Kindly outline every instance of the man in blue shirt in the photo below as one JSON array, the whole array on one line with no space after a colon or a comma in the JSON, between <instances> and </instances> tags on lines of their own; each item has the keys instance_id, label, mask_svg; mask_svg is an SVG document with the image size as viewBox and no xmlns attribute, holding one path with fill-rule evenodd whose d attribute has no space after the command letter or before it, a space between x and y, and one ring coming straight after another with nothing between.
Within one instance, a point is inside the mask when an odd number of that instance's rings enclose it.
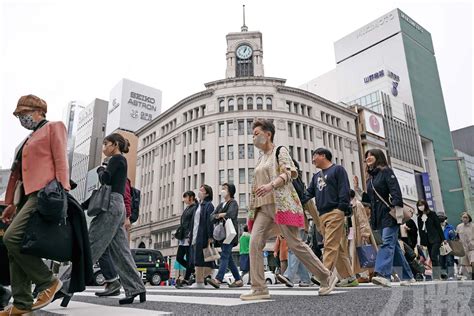
<instances>
[{"instance_id":1,"label":"man in blue shirt","mask_svg":"<svg viewBox=\"0 0 474 316\"><path fill-rule=\"evenodd\" d=\"M327 148L319 148L313 151L312 161L315 166L321 170L315 174L301 201L304 206L310 199L315 198L318 211L320 216L322 233L324 240L324 246L323 263L331 272L335 267L341 279L340 286L358 286L357 279L353 274L350 260L348 255L347 238L345 231L345 213L349 213L351 208L350 201L350 185L347 173L343 167L332 163L332 154Z\"/></svg>"}]
</instances>

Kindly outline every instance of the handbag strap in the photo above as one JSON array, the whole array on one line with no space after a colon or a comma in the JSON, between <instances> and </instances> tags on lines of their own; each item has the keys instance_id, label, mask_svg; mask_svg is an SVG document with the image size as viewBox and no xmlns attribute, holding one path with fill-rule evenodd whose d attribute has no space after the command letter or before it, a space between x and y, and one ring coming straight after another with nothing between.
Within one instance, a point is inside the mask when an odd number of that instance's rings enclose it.
<instances>
[{"instance_id":1,"label":"handbag strap","mask_svg":"<svg viewBox=\"0 0 474 316\"><path fill-rule=\"evenodd\" d=\"M391 208L391 207L382 196L378 193L373 184L372 178L370 179L371 185L374 191L379 198L380 199L382 200L385 205L389 208Z\"/></svg>"}]
</instances>

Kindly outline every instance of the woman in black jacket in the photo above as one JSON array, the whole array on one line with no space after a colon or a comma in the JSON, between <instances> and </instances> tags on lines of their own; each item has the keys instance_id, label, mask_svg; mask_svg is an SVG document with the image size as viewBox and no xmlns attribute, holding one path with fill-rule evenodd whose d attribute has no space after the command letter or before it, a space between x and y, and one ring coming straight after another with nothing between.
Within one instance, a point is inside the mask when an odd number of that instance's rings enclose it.
<instances>
[{"instance_id":1,"label":"woman in black jacket","mask_svg":"<svg viewBox=\"0 0 474 316\"><path fill-rule=\"evenodd\" d=\"M421 245L427 247L432 264L432 276L433 280L439 280L441 275L440 266L440 249L441 243L445 240L443 231L438 217L436 213L430 210L428 203L424 200L419 200L416 204L418 212L418 225Z\"/></svg>"},{"instance_id":2,"label":"woman in black jacket","mask_svg":"<svg viewBox=\"0 0 474 316\"><path fill-rule=\"evenodd\" d=\"M175 236L178 240L178 247L176 261L186 269L185 275L183 279L178 278L176 282L176 287L180 288L184 285L191 285L189 279L191 275L194 271L194 267L190 263L190 238L192 230L193 224L193 218L197 205L194 192L188 191L183 194L183 202L187 205L181 216L180 225L176 232Z\"/></svg>"},{"instance_id":3,"label":"woman in black jacket","mask_svg":"<svg viewBox=\"0 0 474 316\"><path fill-rule=\"evenodd\" d=\"M402 194L396 177L393 171L388 165L385 155L380 149L370 149L365 154L365 160L367 167L368 176L366 186L371 202L372 213L370 221L373 229L381 232L383 242L378 251L375 266L375 275L372 279L373 283L387 287L391 286L390 279L394 267L402 268L401 279L403 280L400 285L408 285L414 281L413 275L398 242L398 238L399 226L394 218L390 214L391 208L397 206L403 207Z\"/></svg>"},{"instance_id":4,"label":"woman in black jacket","mask_svg":"<svg viewBox=\"0 0 474 316\"><path fill-rule=\"evenodd\" d=\"M203 252L213 241L213 225L211 221L211 215L214 211L214 207L212 203L213 195L212 188L204 183L200 188L198 193L199 203L193 217L193 225L190 238L191 244L190 262L194 265L196 273L196 283L191 286L193 288L204 288L204 279L208 280L214 266L214 262L205 262Z\"/></svg>"},{"instance_id":5,"label":"woman in black jacket","mask_svg":"<svg viewBox=\"0 0 474 316\"><path fill-rule=\"evenodd\" d=\"M212 279L207 282L216 287L220 287L227 269L228 267L233 275L235 281L231 284L229 284L229 287L242 287L243 285L239 271L232 257L232 248L238 244L238 224L237 220L238 216L238 204L235 200L234 197L236 190L235 185L226 183L222 185L221 195L225 200L217 206L212 218L213 224L217 224L221 221L226 221L227 219L231 219L236 233L236 235L230 243L226 244L221 241L215 241L215 246L220 246L222 251L221 254L219 269L215 279Z\"/></svg>"}]
</instances>

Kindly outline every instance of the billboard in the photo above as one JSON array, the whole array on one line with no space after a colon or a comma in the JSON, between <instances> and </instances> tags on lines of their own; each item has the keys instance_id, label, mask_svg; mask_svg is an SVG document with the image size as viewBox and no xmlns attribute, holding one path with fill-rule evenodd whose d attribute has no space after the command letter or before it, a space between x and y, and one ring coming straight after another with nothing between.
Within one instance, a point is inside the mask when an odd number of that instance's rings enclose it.
<instances>
[{"instance_id":1,"label":"billboard","mask_svg":"<svg viewBox=\"0 0 474 316\"><path fill-rule=\"evenodd\" d=\"M364 114L365 128L367 132L373 134L382 138L385 138L385 136L383 120L382 116L374 113L370 111L364 110Z\"/></svg>"},{"instance_id":2,"label":"billboard","mask_svg":"<svg viewBox=\"0 0 474 316\"><path fill-rule=\"evenodd\" d=\"M422 172L421 174L422 178L422 182L425 195L425 199L429 206L431 210L436 210L435 205L435 201L434 203L432 188L430 180L429 173L425 172Z\"/></svg>"},{"instance_id":3,"label":"billboard","mask_svg":"<svg viewBox=\"0 0 474 316\"><path fill-rule=\"evenodd\" d=\"M109 100L108 115L106 131L107 135L118 129L135 132L158 116L161 112L162 93L160 90L126 79L122 79L111 91Z\"/></svg>"},{"instance_id":4,"label":"billboard","mask_svg":"<svg viewBox=\"0 0 474 316\"><path fill-rule=\"evenodd\" d=\"M401 170L402 169L393 168L394 173L397 178L402 194L403 199L405 199L413 201L417 201L418 199L417 192L417 188L415 178L413 172L409 172Z\"/></svg>"}]
</instances>

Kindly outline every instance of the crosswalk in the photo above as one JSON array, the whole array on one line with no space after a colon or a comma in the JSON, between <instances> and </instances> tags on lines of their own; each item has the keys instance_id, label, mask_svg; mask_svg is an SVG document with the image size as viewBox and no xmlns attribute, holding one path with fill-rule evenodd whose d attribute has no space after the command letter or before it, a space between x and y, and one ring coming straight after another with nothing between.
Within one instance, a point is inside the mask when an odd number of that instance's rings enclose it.
<instances>
[{"instance_id":1,"label":"crosswalk","mask_svg":"<svg viewBox=\"0 0 474 316\"><path fill-rule=\"evenodd\" d=\"M118 306L118 299L125 297L123 290L120 296L101 298L95 297L94 292L103 289L102 287L89 287L83 292L75 294L73 299L67 308L63 308L59 306L60 302L56 301L43 309L46 315L63 315L86 316L98 315L103 316L112 315L116 316L127 315L169 315L171 310L170 306L200 306L204 309L211 306L216 307L235 307L240 308L244 306L253 306L270 302L279 301L287 297L298 297L302 299L306 297L317 297L319 288L317 286L309 287L299 287L289 288L280 284L269 286L271 296L271 300L249 301L243 301L238 297L251 289L248 285L242 288L228 288L224 286L218 290L211 287L203 289L177 289L173 287L147 287L147 303L143 304L135 304L123 306ZM361 291L381 288L373 284L368 284L361 284L357 287L351 288L336 288L330 295L338 296L338 294L355 291ZM436 282L418 282L417 285L434 284ZM392 283L393 288L399 287L400 283ZM163 305L168 305L168 310L164 310Z\"/></svg>"}]
</instances>

